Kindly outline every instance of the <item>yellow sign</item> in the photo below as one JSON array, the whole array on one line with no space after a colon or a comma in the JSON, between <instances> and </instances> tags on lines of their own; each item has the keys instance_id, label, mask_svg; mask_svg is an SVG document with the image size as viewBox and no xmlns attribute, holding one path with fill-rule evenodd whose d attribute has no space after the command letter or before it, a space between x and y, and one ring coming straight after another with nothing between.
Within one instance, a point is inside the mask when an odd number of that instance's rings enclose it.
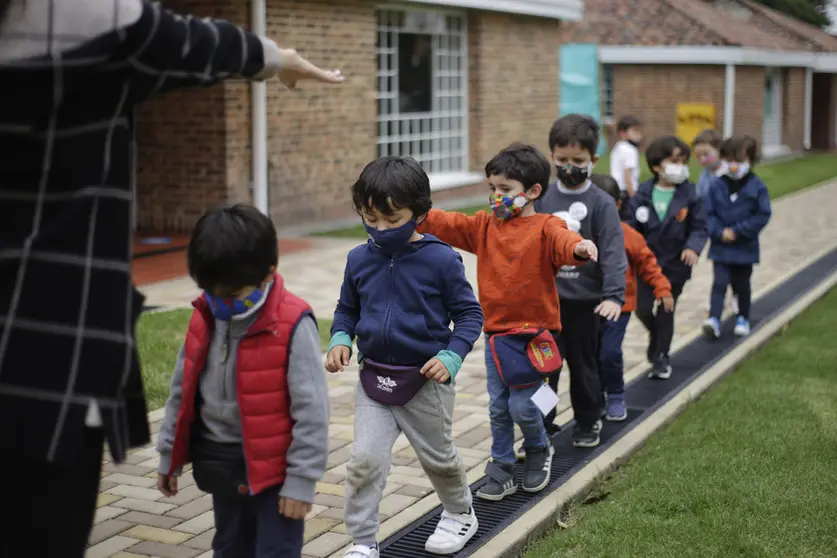
<instances>
[{"instance_id":1,"label":"yellow sign","mask_svg":"<svg viewBox=\"0 0 837 558\"><path fill-rule=\"evenodd\" d=\"M701 132L707 129L716 129L717 124L716 119L716 112L715 105L711 103L678 103L676 106L676 135L690 145L696 136Z\"/></svg>"}]
</instances>

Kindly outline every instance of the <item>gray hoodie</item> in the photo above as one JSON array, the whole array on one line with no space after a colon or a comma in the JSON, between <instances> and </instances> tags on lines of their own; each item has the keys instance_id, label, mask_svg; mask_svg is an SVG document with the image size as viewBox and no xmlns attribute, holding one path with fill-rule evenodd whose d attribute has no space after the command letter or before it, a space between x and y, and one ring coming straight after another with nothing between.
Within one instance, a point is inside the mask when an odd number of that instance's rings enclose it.
<instances>
[{"instance_id":1,"label":"gray hoodie","mask_svg":"<svg viewBox=\"0 0 837 558\"><path fill-rule=\"evenodd\" d=\"M626 275L628 266L621 223L613 198L588 182L576 190L569 190L559 183L551 184L534 206L539 213L550 213L565 219L569 229L594 242L598 249L598 261L586 263L580 266L566 266L559 271L556 281L560 299L590 301L612 300L623 306L625 301Z\"/></svg>"},{"instance_id":2,"label":"gray hoodie","mask_svg":"<svg viewBox=\"0 0 837 558\"><path fill-rule=\"evenodd\" d=\"M297 325L290 342L287 376L290 399L290 412L293 423L291 443L286 454L286 476L280 496L309 503L314 501L315 485L324 475L328 456L329 406L328 392L318 331L314 318L305 315ZM202 403L199 409L201 419L205 427L200 433L213 441L221 443L238 443L242 441L241 424L236 391L236 356L239 342L258 317L259 311L246 317L229 321L216 320L204 370L200 373L199 390ZM163 423L158 438L157 449L161 455L159 471L166 475L170 469L176 419L182 397L184 348L178 354Z\"/></svg>"}]
</instances>

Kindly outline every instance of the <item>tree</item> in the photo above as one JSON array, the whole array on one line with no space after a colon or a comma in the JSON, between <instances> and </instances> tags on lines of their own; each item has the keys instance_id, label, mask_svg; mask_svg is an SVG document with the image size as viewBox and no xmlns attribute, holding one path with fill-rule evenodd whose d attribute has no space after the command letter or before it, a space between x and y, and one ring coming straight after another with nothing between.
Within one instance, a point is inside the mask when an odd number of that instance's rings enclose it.
<instances>
[{"instance_id":1,"label":"tree","mask_svg":"<svg viewBox=\"0 0 837 558\"><path fill-rule=\"evenodd\" d=\"M800 20L819 27L829 26L830 22L826 14L826 6L830 0L756 0L757 2Z\"/></svg>"}]
</instances>

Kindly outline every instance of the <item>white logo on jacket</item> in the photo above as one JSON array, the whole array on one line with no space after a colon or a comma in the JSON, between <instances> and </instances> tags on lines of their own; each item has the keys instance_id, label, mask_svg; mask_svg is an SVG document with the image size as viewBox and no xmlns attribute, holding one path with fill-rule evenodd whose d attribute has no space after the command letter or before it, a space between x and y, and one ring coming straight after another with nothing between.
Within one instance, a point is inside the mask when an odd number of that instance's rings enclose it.
<instances>
[{"instance_id":1,"label":"white logo on jacket","mask_svg":"<svg viewBox=\"0 0 837 558\"><path fill-rule=\"evenodd\" d=\"M650 212L648 206L641 206L636 209L635 216L637 221L641 223L647 223L649 218Z\"/></svg>"}]
</instances>

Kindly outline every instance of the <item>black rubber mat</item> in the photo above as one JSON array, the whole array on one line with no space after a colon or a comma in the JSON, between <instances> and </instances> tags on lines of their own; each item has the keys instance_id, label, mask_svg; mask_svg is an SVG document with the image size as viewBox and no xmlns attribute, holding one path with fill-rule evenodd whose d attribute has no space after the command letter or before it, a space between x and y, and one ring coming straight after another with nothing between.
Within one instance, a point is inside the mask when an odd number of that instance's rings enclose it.
<instances>
[{"instance_id":1,"label":"black rubber mat","mask_svg":"<svg viewBox=\"0 0 837 558\"><path fill-rule=\"evenodd\" d=\"M545 490L537 494L518 493L499 502L486 502L474 497L474 506L480 525L478 532L464 549L452 556L459 558L469 556L487 541L491 539L549 494L562 485L580 469L640 422L643 415L653 412L706 370L740 341L733 336L734 318L729 318L722 325L722 336L720 340L710 341L703 338L696 339L672 355L671 364L675 372L668 381L653 380L643 376L626 386L626 397L629 407L629 419L620 423L604 423L599 447L592 449L573 448L571 442L572 422L552 438L555 450L550 483ZM837 268L837 249L807 267L798 271L794 276L757 300L751 310L751 331L756 330L804 293L812 289ZM424 551L424 544L435 528L442 510L439 506L381 543L381 558L430 558L435 556ZM487 481L483 478L470 486L473 493ZM518 481L521 472L518 466Z\"/></svg>"}]
</instances>

